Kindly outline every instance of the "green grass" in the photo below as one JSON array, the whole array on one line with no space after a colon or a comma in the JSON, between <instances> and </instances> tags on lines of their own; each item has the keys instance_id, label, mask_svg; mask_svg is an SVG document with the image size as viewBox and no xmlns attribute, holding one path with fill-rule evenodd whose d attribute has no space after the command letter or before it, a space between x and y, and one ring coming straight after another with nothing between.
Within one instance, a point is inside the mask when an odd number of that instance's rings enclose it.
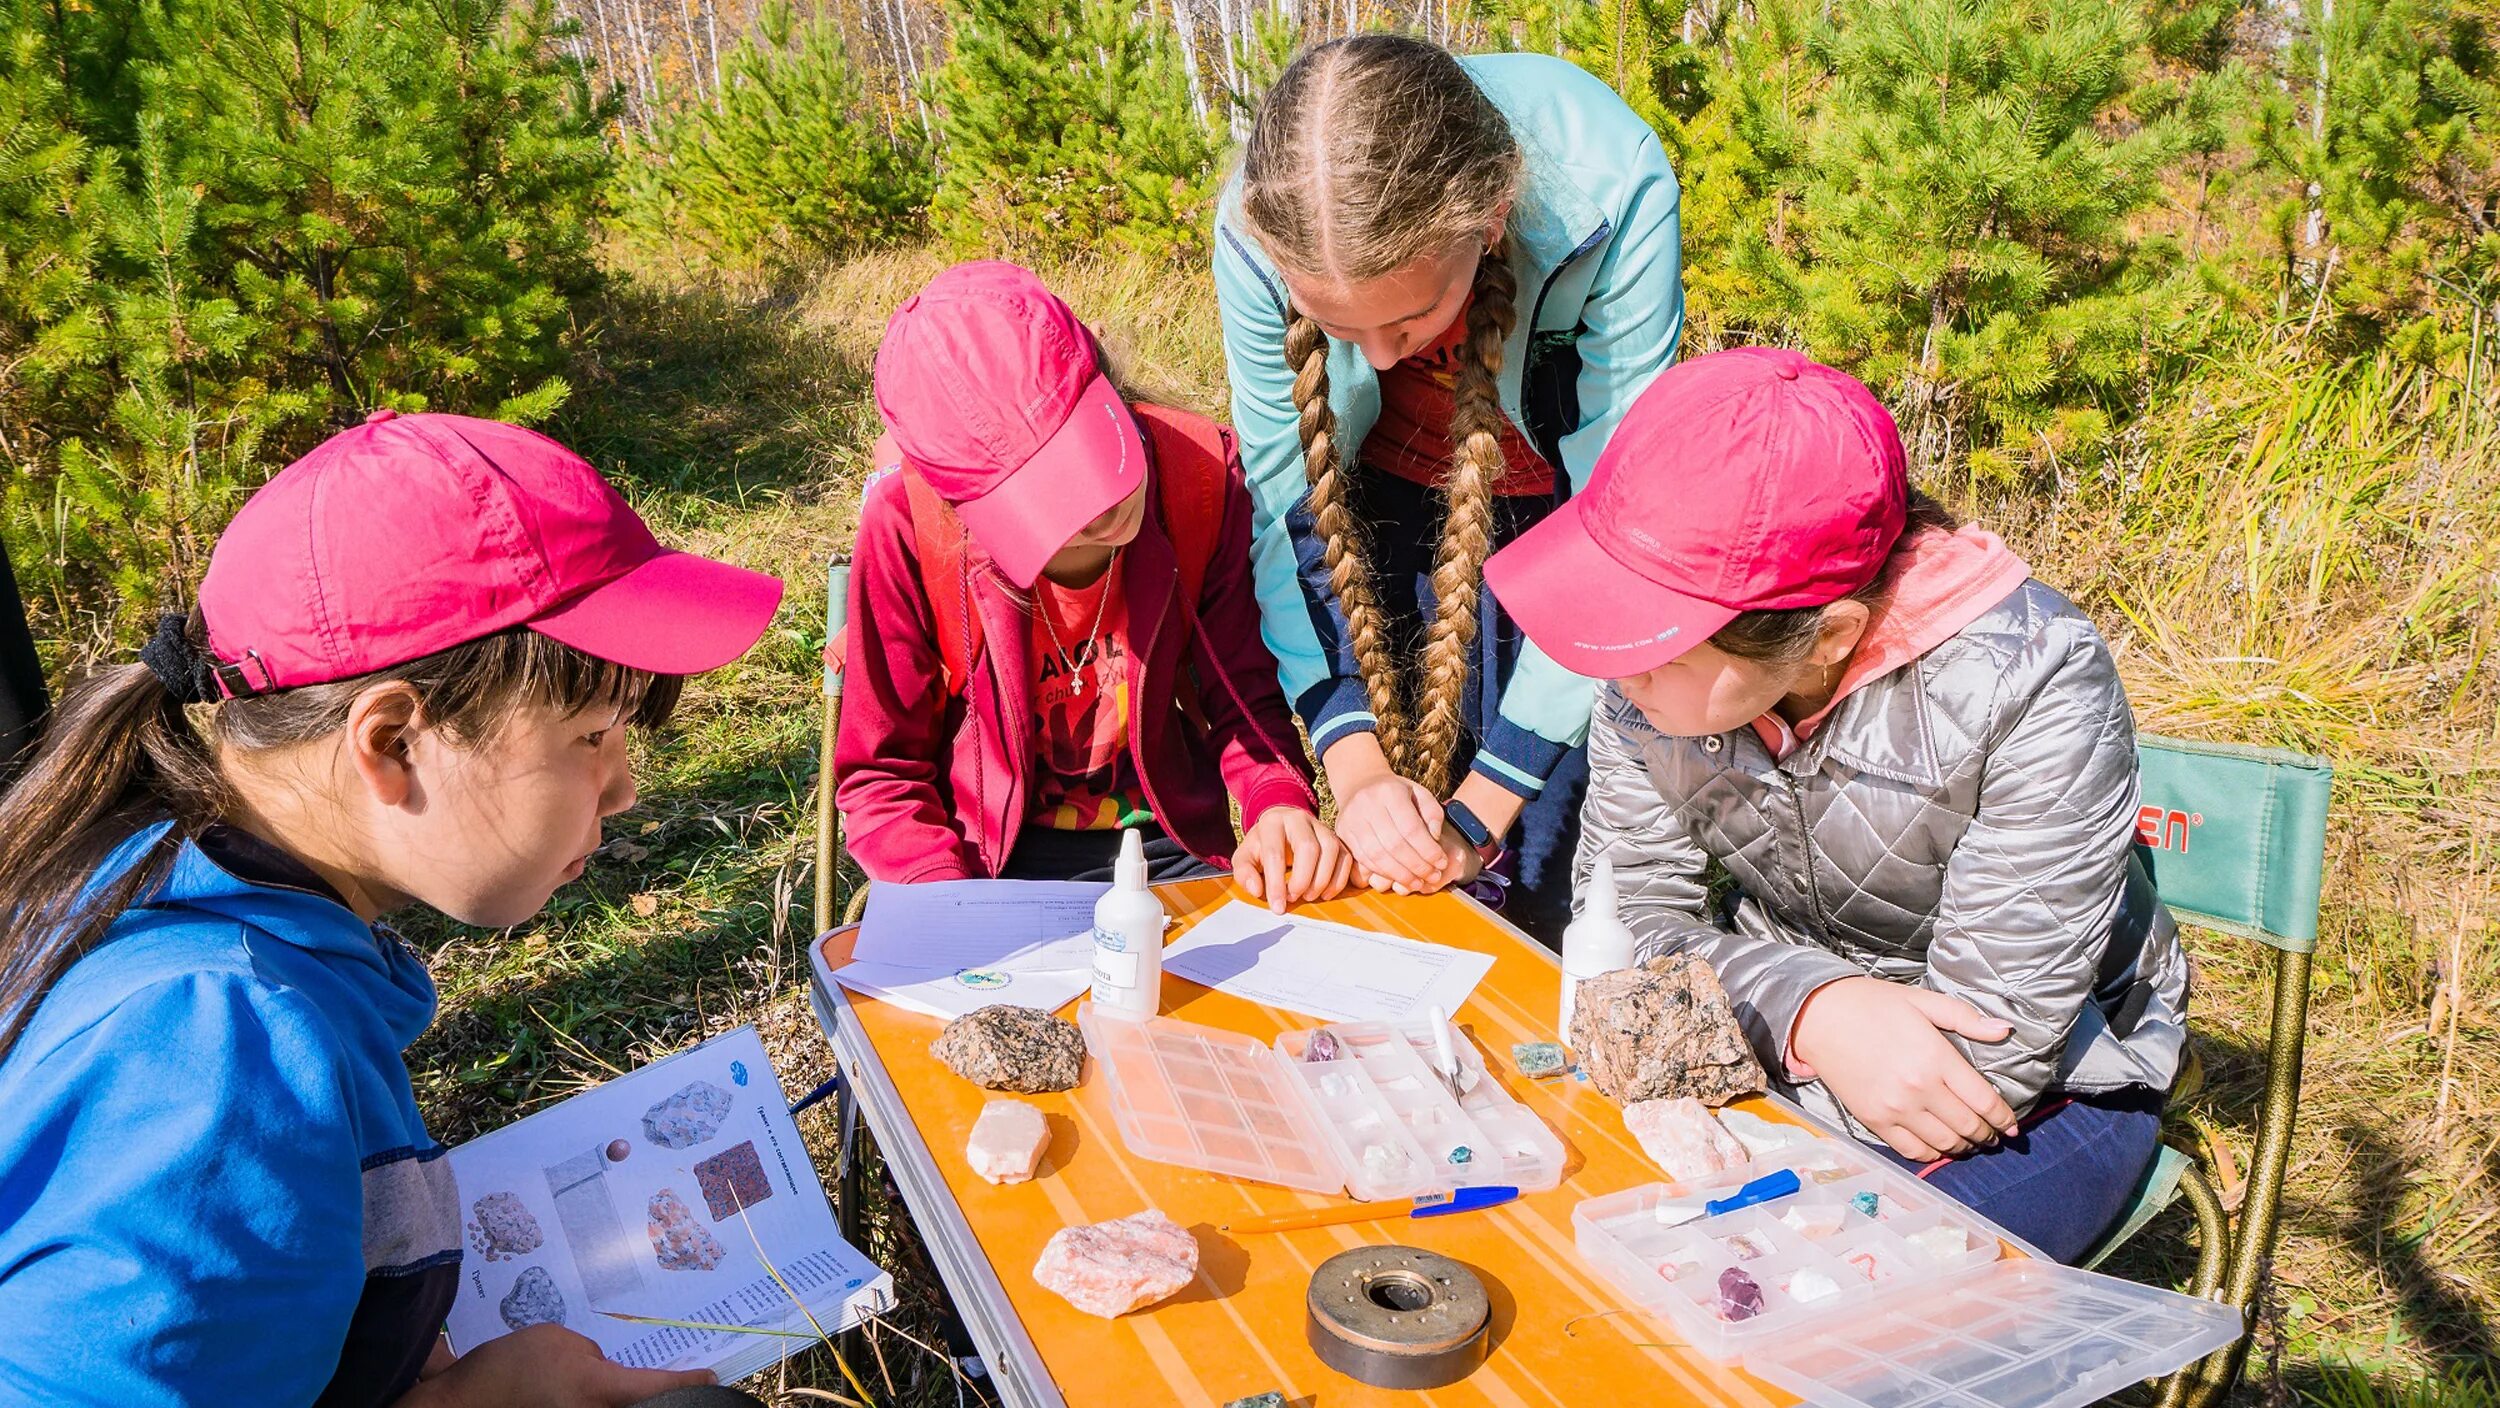
<instances>
[{"instance_id":1,"label":"green grass","mask_svg":"<svg viewBox=\"0 0 2500 1408\"><path fill-rule=\"evenodd\" d=\"M2367 367L2326 374L2260 352L2138 428L2120 458L2047 493L1969 504L2109 630L2147 730L2306 747L2340 764L2308 1083L2273 1297L2243 1401L2334 1408L2488 1408L2500 1301L2500 944L2492 943L2500 796L2492 543L2500 540L2500 417L2463 407L2453 384ZM863 258L798 287L717 290L624 280L586 323L560 434L618 476L666 538L784 575L792 594L764 648L692 687L669 735L644 746L641 797L585 877L531 925L497 934L416 926L443 989L443 1017L410 1056L422 1101L442 1138L460 1140L711 1033L756 1020L794 1094L830 1075L831 1057L804 1004L824 557L848 543L872 417L865 372L887 309L941 265L925 250ZM1102 329L1124 376L1144 395L1220 411L1225 382L1205 281L1121 263L1052 271L1053 283ZM2210 1078L2196 1105L2246 1152L2261 1077L2267 968L2248 944L2197 932L2194 1025ZM941 1293L890 1187L870 1177L868 1250L895 1270L905 1304L853 1363L881 1399L916 1405L957 1401L932 1344ZM2183 1283L2194 1261L2180 1214L2159 1221L2112 1269L2155 1284ZM754 1388L789 1406L847 1393L828 1355L812 1349ZM801 1123L829 1183L834 1164L829 1120L813 1112Z\"/></svg>"}]
</instances>

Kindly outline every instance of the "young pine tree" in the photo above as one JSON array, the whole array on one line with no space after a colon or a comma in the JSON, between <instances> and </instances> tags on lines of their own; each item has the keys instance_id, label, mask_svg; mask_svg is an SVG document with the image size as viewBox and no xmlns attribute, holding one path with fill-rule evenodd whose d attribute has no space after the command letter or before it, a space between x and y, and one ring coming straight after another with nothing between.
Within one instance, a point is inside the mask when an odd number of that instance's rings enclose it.
<instances>
[{"instance_id":1,"label":"young pine tree","mask_svg":"<svg viewBox=\"0 0 2500 1408\"><path fill-rule=\"evenodd\" d=\"M1865 0L1819 37L1835 79L1815 114L1804 171L1802 220L1788 249L1771 246L1765 272L1807 345L1891 393L1915 452L1930 467L1971 448L1973 438L2013 447L2089 448L2107 429L2103 400L2136 382L2149 323L2160 320L2159 258L2131 237L2126 220L2153 200L2177 137L2167 123L2117 124L2143 47L2141 21L2125 7L2032 0Z\"/></svg>"},{"instance_id":2,"label":"young pine tree","mask_svg":"<svg viewBox=\"0 0 2500 1408\"><path fill-rule=\"evenodd\" d=\"M908 230L925 207L933 181L926 154L898 144L872 124L866 98L837 23L825 18L796 24L786 2L765 5L745 39L726 61L719 104L688 107L661 129L650 150L628 158L620 169L620 207L625 226L639 240L656 248L695 246L730 265L757 265L843 254Z\"/></svg>"},{"instance_id":3,"label":"young pine tree","mask_svg":"<svg viewBox=\"0 0 2500 1408\"><path fill-rule=\"evenodd\" d=\"M1165 29L1126 0L961 0L953 9L952 53L933 83L944 109L945 165L931 211L937 233L959 251L1055 256L1098 250L1107 238L1180 260L1202 250L1218 178L1218 134L1192 114L1185 71Z\"/></svg>"}]
</instances>

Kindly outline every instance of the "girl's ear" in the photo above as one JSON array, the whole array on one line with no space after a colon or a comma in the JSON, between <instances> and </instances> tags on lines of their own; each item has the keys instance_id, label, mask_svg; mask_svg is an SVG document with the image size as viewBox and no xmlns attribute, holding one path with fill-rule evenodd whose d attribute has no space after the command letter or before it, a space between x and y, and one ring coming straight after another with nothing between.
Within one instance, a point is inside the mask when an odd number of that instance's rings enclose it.
<instances>
[{"instance_id":1,"label":"girl's ear","mask_svg":"<svg viewBox=\"0 0 2500 1408\"><path fill-rule=\"evenodd\" d=\"M1515 202L1511 199L1505 199L1494 211L1482 233L1482 244L1488 251L1499 244L1506 232L1508 216Z\"/></svg>"},{"instance_id":2,"label":"girl's ear","mask_svg":"<svg viewBox=\"0 0 2500 1408\"><path fill-rule=\"evenodd\" d=\"M1829 669L1842 664L1852 656L1863 639L1872 616L1865 602L1852 599L1843 599L1826 605L1818 621L1817 636L1808 660L1817 667Z\"/></svg>"},{"instance_id":3,"label":"girl's ear","mask_svg":"<svg viewBox=\"0 0 2500 1408\"><path fill-rule=\"evenodd\" d=\"M415 787L409 752L410 734L421 725L422 707L416 691L404 682L394 681L366 690L351 704L343 737L348 759L374 802L386 807L397 807L406 803Z\"/></svg>"}]
</instances>

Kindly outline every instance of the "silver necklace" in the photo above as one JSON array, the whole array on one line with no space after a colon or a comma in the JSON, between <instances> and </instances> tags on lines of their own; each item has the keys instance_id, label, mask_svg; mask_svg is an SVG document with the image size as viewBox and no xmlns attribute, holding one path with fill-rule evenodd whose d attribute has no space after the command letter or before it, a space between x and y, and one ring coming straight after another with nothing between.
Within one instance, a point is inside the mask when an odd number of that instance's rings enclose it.
<instances>
[{"instance_id":1,"label":"silver necklace","mask_svg":"<svg viewBox=\"0 0 2500 1408\"><path fill-rule=\"evenodd\" d=\"M1077 662L1057 631L1052 611L1045 607L1040 613L1055 650L1066 670L1072 695L1081 695L1086 687ZM1084 642L1098 659L1098 638L1107 613L1107 606L1113 591L1111 576L1116 569L1119 548L1113 548L1101 579L1102 593L1098 601L1097 614Z\"/></svg>"}]
</instances>

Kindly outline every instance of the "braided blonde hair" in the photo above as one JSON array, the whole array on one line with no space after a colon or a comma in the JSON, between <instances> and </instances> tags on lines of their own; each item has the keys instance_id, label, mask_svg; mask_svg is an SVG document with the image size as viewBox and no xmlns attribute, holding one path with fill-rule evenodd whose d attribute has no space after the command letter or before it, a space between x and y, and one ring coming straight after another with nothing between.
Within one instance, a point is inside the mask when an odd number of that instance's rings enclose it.
<instances>
[{"instance_id":1,"label":"braided blonde hair","mask_svg":"<svg viewBox=\"0 0 2500 1408\"><path fill-rule=\"evenodd\" d=\"M1242 210L1245 224L1273 261L1288 273L1350 283L1373 279L1481 237L1519 188L1524 157L1505 117L1445 49L1411 37L1375 34L1337 40L1309 49L1288 66L1262 102L1242 159ZM1407 676L1377 601L1365 536L1350 509L1327 378L1328 338L1299 310L1290 312L1285 341L1315 522L1384 753L1395 770L1444 795L1465 729L1462 706L1477 622L1483 563L1492 548L1492 489L1504 468L1498 388L1505 343L1516 322L1516 277L1498 240L1477 261L1454 395L1452 468L1443 481L1444 522L1431 579L1437 606L1421 654L1411 710Z\"/></svg>"}]
</instances>

